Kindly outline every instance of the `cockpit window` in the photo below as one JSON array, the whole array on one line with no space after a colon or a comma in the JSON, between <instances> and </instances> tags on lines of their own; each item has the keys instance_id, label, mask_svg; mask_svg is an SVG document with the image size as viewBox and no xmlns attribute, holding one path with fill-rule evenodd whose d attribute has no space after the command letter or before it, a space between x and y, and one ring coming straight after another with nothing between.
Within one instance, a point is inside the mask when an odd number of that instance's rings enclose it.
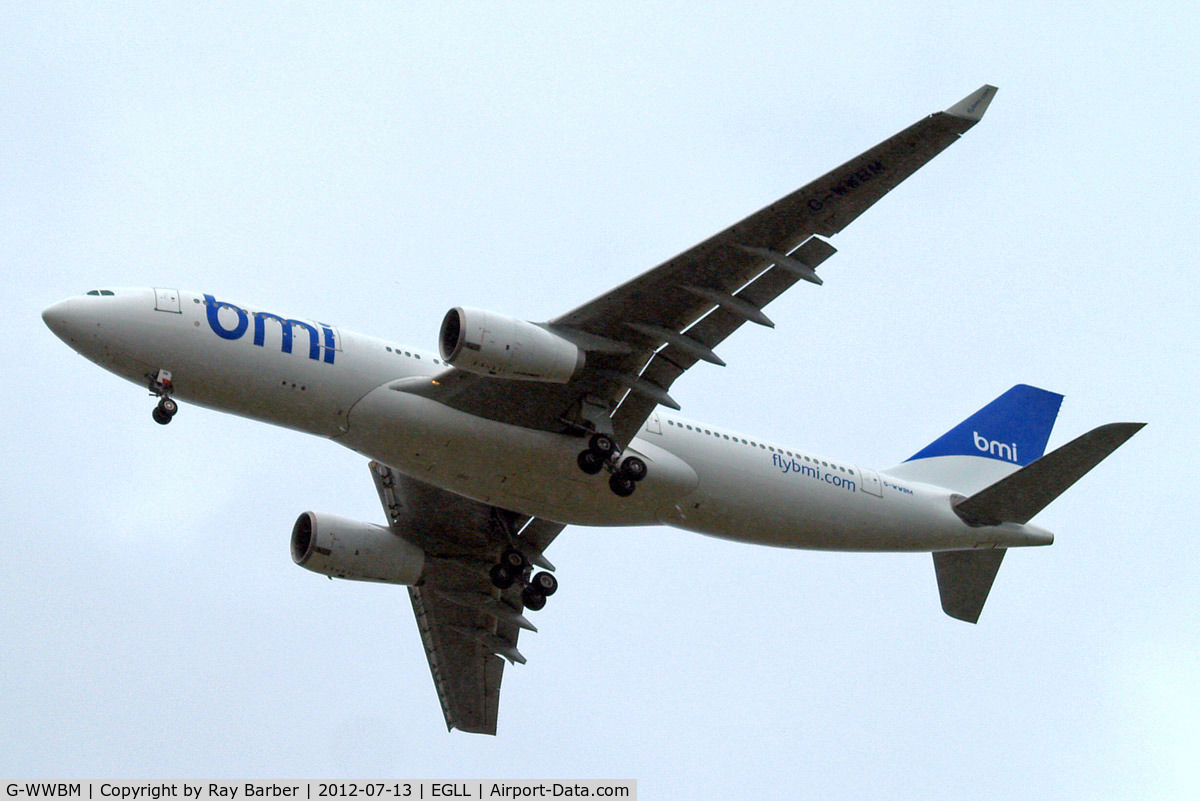
<instances>
[{"instance_id":1,"label":"cockpit window","mask_svg":"<svg viewBox=\"0 0 1200 801\"><path fill-rule=\"evenodd\" d=\"M91 290L86 293L87 295L92 296L114 296L114 292L110 290Z\"/></svg>"}]
</instances>

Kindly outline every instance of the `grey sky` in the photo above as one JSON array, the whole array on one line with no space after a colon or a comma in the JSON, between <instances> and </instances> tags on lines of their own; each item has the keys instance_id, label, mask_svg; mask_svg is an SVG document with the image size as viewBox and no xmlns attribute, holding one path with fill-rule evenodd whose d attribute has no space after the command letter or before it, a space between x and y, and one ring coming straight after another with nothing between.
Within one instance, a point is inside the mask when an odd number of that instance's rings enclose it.
<instances>
[{"instance_id":1,"label":"grey sky","mask_svg":"<svg viewBox=\"0 0 1200 801\"><path fill-rule=\"evenodd\" d=\"M1200 790L1200 584L1193 508L1197 366L1197 23L1191 6L979 4L727 4L615 4L597 12L584 4L292 5L185 7L11 3L0 8L0 244L10 346L0 410L9 422L0 501L11 517L0 572L0 775L25 777L638 778L643 797L984 798L1196 797ZM155 285L195 289L431 349L448 306L480 306L535 321L553 316L662 261L987 81L1001 88L982 124L837 237L823 287L800 286L770 307L776 330L742 330L720 349L728 368L700 366L671 390L687 414L877 468L899 462L1014 383L1029 382L1067 395L1051 446L1110 420L1145 420L1151 425L1035 521L1059 535L1054 547L1010 553L978 627L941 614L929 555L827 554L741 546L668 529L568 529L550 551L563 585L520 644L530 663L506 670L498 738L446 734L404 589L324 580L291 564L286 536L303 509L383 520L362 458L328 442L186 406L171 427L154 426L145 393L75 356L40 323L41 308L91 287Z\"/></svg>"}]
</instances>

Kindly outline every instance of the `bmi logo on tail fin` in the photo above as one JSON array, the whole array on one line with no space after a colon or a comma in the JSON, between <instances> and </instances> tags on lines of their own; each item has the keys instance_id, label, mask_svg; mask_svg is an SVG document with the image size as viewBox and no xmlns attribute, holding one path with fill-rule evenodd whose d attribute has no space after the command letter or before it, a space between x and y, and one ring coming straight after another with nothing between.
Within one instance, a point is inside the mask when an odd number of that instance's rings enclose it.
<instances>
[{"instance_id":1,"label":"bmi logo on tail fin","mask_svg":"<svg viewBox=\"0 0 1200 801\"><path fill-rule=\"evenodd\" d=\"M1027 465L1043 455L1064 396L1024 384L1015 386L913 456L908 461L944 456L974 456L993 459L1019 466Z\"/></svg>"}]
</instances>

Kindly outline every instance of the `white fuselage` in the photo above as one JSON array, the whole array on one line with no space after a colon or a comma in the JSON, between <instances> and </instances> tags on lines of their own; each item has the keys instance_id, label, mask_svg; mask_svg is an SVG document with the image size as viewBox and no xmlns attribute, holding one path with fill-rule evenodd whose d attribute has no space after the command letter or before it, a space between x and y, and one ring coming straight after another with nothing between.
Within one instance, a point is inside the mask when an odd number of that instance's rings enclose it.
<instances>
[{"instance_id":1,"label":"white fuselage","mask_svg":"<svg viewBox=\"0 0 1200 801\"><path fill-rule=\"evenodd\" d=\"M292 319L237 306L196 293L143 289L76 297L48 308L43 316L56 334L87 358L142 386L161 369L170 370L177 399L329 438L412 477L475 500L562 523L601 526L662 524L730 539L785 547L869 551L921 551L1047 544L1050 534L1030 525L969 527L952 511L949 490L903 480L664 413L654 413L627 448L647 461L649 473L631 497L616 497L602 476L586 475L574 463L584 443L581 437L526 429L471 415L403 390L403 379L437 374L450 368L433 355L312 321Z\"/></svg>"}]
</instances>

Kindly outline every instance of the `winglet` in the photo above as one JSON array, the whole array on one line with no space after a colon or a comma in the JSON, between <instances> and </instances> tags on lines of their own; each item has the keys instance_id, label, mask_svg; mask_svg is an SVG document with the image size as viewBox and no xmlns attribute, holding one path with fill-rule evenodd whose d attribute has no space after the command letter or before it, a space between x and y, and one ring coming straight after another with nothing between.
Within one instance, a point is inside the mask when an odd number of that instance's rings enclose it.
<instances>
[{"instance_id":1,"label":"winglet","mask_svg":"<svg viewBox=\"0 0 1200 801\"><path fill-rule=\"evenodd\" d=\"M946 114L975 122L981 120L987 108L997 91L997 87L985 84L977 90L949 108L945 110Z\"/></svg>"}]
</instances>

